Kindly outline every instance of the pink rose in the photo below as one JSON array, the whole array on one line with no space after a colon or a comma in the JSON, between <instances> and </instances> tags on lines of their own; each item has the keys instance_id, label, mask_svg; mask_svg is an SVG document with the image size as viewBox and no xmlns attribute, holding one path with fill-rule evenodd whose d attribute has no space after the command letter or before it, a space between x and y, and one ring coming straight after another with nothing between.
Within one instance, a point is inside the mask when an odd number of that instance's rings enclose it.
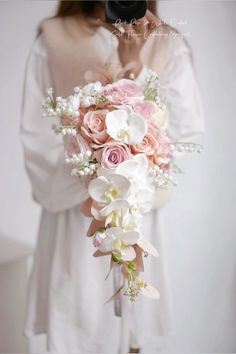
<instances>
[{"instance_id":1,"label":"pink rose","mask_svg":"<svg viewBox=\"0 0 236 354\"><path fill-rule=\"evenodd\" d=\"M63 138L64 146L67 154L69 155L83 153L90 149L86 141L79 135L74 136L72 135L64 135Z\"/></svg>"},{"instance_id":2,"label":"pink rose","mask_svg":"<svg viewBox=\"0 0 236 354\"><path fill-rule=\"evenodd\" d=\"M163 110L159 108L157 104L153 101L146 100L142 101L136 99L132 101L129 102L132 106L133 110L141 115L147 120L149 124L155 125L158 129L164 130L167 128L168 124L168 114L167 110Z\"/></svg>"},{"instance_id":3,"label":"pink rose","mask_svg":"<svg viewBox=\"0 0 236 354\"><path fill-rule=\"evenodd\" d=\"M142 95L142 91L140 86L135 81L124 78L122 79L121 79L115 83L116 87L120 88L126 95L130 97L131 96L140 96Z\"/></svg>"},{"instance_id":4,"label":"pink rose","mask_svg":"<svg viewBox=\"0 0 236 354\"><path fill-rule=\"evenodd\" d=\"M169 168L169 164L171 159L172 153L170 147L170 140L167 135L163 134L164 133L159 133L158 140L159 145L154 158L153 162L160 166L162 169L166 170Z\"/></svg>"},{"instance_id":5,"label":"pink rose","mask_svg":"<svg viewBox=\"0 0 236 354\"><path fill-rule=\"evenodd\" d=\"M115 169L119 164L126 160L130 159L131 155L130 151L126 145L122 143L112 142L106 144L103 148L95 152L95 156L99 162L100 162L102 167L111 169Z\"/></svg>"},{"instance_id":6,"label":"pink rose","mask_svg":"<svg viewBox=\"0 0 236 354\"><path fill-rule=\"evenodd\" d=\"M133 110L137 113L143 116L145 119L150 120L151 118L154 114L156 109L155 104L153 101L140 101L138 100L134 102L133 101L132 106Z\"/></svg>"},{"instance_id":7,"label":"pink rose","mask_svg":"<svg viewBox=\"0 0 236 354\"><path fill-rule=\"evenodd\" d=\"M148 156L154 155L158 147L158 142L154 137L154 136L149 133L147 133L144 137L142 141L139 144L131 145L130 144L131 152L134 154L144 153L147 157Z\"/></svg>"},{"instance_id":8,"label":"pink rose","mask_svg":"<svg viewBox=\"0 0 236 354\"><path fill-rule=\"evenodd\" d=\"M95 143L96 145L100 145L105 143L109 137L106 131L106 124L105 122L106 114L110 111L103 109L100 110L92 111L87 112L84 116L83 121L81 127L81 132L85 139L90 143Z\"/></svg>"},{"instance_id":9,"label":"pink rose","mask_svg":"<svg viewBox=\"0 0 236 354\"><path fill-rule=\"evenodd\" d=\"M102 90L102 94L106 96L110 96L110 104L113 105L120 105L125 104L131 101L132 101L133 97L139 96L142 95L142 91L140 87L137 83L132 80L127 79L123 78L116 82L111 84L106 85Z\"/></svg>"},{"instance_id":10,"label":"pink rose","mask_svg":"<svg viewBox=\"0 0 236 354\"><path fill-rule=\"evenodd\" d=\"M102 94L106 96L110 96L110 100L109 101L110 105L119 105L123 104L127 102L127 96L125 92L115 84L107 84L102 90Z\"/></svg>"}]
</instances>

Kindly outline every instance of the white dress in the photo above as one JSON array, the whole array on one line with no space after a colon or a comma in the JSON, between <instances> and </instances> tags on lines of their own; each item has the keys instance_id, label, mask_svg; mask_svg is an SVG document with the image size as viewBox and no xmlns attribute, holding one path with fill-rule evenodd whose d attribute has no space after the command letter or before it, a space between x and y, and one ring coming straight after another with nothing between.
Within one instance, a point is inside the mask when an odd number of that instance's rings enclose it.
<instances>
[{"instance_id":1,"label":"white dress","mask_svg":"<svg viewBox=\"0 0 236 354\"><path fill-rule=\"evenodd\" d=\"M42 212L33 267L30 278L28 293L28 302L24 332L27 337L43 333L47 334L47 351L57 353L124 353L128 351L130 336L132 345L145 348L146 344L158 345L158 335L166 335L172 332L171 300L167 283L169 273L165 271L165 258L163 254L162 243L158 220L158 213L156 209L144 217L143 232L158 249L160 257L156 259L149 257L145 260L145 271L143 278L159 289L161 296L160 300L153 300L139 296L135 304L131 304L126 297L122 295L123 318L115 317L113 303L103 304L113 293L113 276L104 281L109 265L109 257L93 258L94 248L90 239L85 236L90 220L82 215L79 210L79 205L86 193L75 177L71 177L64 164L63 148L60 137L56 137L51 129L51 120L41 118L41 101L45 95L45 88L52 87L52 83L47 58L47 51L41 35L33 43L26 66L22 111L21 136L25 154L26 167L32 186L33 197L42 207ZM173 43L162 82L166 89L170 114L170 124L169 133L174 139L191 140L204 129L200 99L189 48L181 37ZM146 70L145 66L137 80L142 80Z\"/></svg>"}]
</instances>

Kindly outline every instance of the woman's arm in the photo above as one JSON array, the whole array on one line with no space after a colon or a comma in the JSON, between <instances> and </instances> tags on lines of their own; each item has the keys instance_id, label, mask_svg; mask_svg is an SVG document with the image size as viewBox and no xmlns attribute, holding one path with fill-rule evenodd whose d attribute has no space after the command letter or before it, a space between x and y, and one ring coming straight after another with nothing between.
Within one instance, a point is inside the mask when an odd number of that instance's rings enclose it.
<instances>
[{"instance_id":1,"label":"woman's arm","mask_svg":"<svg viewBox=\"0 0 236 354\"><path fill-rule=\"evenodd\" d=\"M20 131L24 152L26 169L32 185L33 198L47 210L53 212L59 212L73 207L81 203L87 193L76 177L71 176L69 170L66 169L64 161L64 150L61 138L55 135L51 128L52 122L49 118L42 118L42 114L41 103L45 96L47 88L53 87L48 65L47 54L41 34L33 44L27 60L25 71L24 87L22 103L22 114Z\"/></svg>"}]
</instances>

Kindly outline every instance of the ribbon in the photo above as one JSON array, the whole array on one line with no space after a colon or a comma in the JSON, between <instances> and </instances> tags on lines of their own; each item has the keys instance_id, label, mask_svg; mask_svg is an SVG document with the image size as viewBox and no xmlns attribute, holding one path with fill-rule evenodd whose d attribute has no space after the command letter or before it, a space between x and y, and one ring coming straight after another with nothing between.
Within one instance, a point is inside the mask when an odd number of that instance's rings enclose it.
<instances>
[{"instance_id":1,"label":"ribbon","mask_svg":"<svg viewBox=\"0 0 236 354\"><path fill-rule=\"evenodd\" d=\"M120 265L116 263L114 263L113 266L113 280L114 292L117 293L117 294L114 299L114 310L115 314L117 317L121 317L122 315L121 295L121 291L117 292L121 287L121 280L122 276L121 274Z\"/></svg>"}]
</instances>

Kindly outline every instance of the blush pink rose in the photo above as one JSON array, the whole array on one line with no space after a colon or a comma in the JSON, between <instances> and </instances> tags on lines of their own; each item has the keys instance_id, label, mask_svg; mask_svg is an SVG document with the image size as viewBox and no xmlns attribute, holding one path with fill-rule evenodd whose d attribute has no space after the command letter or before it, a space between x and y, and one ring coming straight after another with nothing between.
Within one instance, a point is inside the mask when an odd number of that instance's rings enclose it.
<instances>
[{"instance_id":1,"label":"blush pink rose","mask_svg":"<svg viewBox=\"0 0 236 354\"><path fill-rule=\"evenodd\" d=\"M142 95L142 91L140 86L133 80L131 80L124 78L122 79L121 79L115 83L116 87L120 88L126 95L130 97L131 96L138 96Z\"/></svg>"},{"instance_id":2,"label":"blush pink rose","mask_svg":"<svg viewBox=\"0 0 236 354\"><path fill-rule=\"evenodd\" d=\"M154 136L149 133L147 133L144 137L142 141L138 144L132 145L130 145L131 152L134 154L144 153L147 157L148 156L154 155L158 147L158 142L154 137Z\"/></svg>"},{"instance_id":3,"label":"blush pink rose","mask_svg":"<svg viewBox=\"0 0 236 354\"><path fill-rule=\"evenodd\" d=\"M90 111L85 114L83 118L83 121L81 127L81 132L83 136L89 143L93 143L97 145L100 145L105 143L109 137L106 130L106 124L105 122L106 114L110 111L103 109L100 110Z\"/></svg>"},{"instance_id":4,"label":"blush pink rose","mask_svg":"<svg viewBox=\"0 0 236 354\"><path fill-rule=\"evenodd\" d=\"M92 151L91 150L88 145L86 141L82 136L78 135L75 136L71 135L67 135L63 136L63 141L66 152L69 155L75 154L84 153L88 150Z\"/></svg>"},{"instance_id":5,"label":"blush pink rose","mask_svg":"<svg viewBox=\"0 0 236 354\"><path fill-rule=\"evenodd\" d=\"M102 167L111 169L115 169L119 164L126 160L130 159L131 155L129 148L125 144L121 143L113 142L109 142L111 143L106 144L103 148L98 151L96 151L94 155L95 155L96 159L100 162Z\"/></svg>"},{"instance_id":6,"label":"blush pink rose","mask_svg":"<svg viewBox=\"0 0 236 354\"><path fill-rule=\"evenodd\" d=\"M151 124L155 126L159 129L164 130L167 128L168 124L168 114L167 110L163 110L159 108L157 104L153 101L147 100L141 101L136 99L132 101L129 102L132 106L133 110L141 115L147 120L149 124Z\"/></svg>"},{"instance_id":7,"label":"blush pink rose","mask_svg":"<svg viewBox=\"0 0 236 354\"><path fill-rule=\"evenodd\" d=\"M120 105L126 103L128 99L127 94L120 88L114 84L108 84L103 88L101 93L106 96L110 96L110 100L109 103L111 106L116 105Z\"/></svg>"},{"instance_id":8,"label":"blush pink rose","mask_svg":"<svg viewBox=\"0 0 236 354\"><path fill-rule=\"evenodd\" d=\"M169 169L169 164L171 159L172 153L170 148L170 144L171 142L167 135L163 134L164 133L159 133L158 140L158 144L159 142L158 148L156 152L155 157L153 161L155 163L163 169L165 170Z\"/></svg>"},{"instance_id":9,"label":"blush pink rose","mask_svg":"<svg viewBox=\"0 0 236 354\"><path fill-rule=\"evenodd\" d=\"M138 100L134 102L133 101L132 106L133 110L137 113L143 116L146 120L150 120L154 114L156 109L155 104L154 102L150 101L140 101Z\"/></svg>"}]
</instances>

